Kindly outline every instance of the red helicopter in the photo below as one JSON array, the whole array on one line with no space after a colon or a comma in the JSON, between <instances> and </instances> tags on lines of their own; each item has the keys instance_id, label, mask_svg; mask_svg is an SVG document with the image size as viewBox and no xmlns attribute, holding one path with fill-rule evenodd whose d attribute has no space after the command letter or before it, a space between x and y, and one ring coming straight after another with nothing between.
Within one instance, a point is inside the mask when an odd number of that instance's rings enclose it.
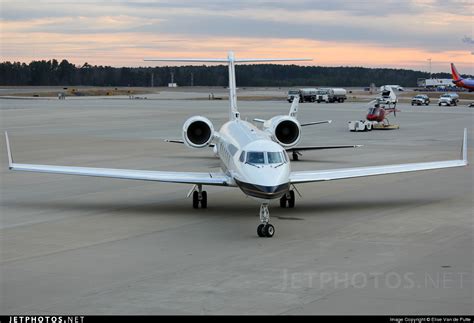
<instances>
[{"instance_id":1,"label":"red helicopter","mask_svg":"<svg viewBox=\"0 0 474 323\"><path fill-rule=\"evenodd\" d=\"M391 113L393 113L396 118L396 112L400 112L400 110L396 109L395 106L391 107L389 102L388 106L384 105L384 102L383 102L379 100L374 100L375 104L371 107L368 110L368 114L367 112L366 119L369 121L374 121L387 124L388 126L389 122L387 116Z\"/></svg>"}]
</instances>

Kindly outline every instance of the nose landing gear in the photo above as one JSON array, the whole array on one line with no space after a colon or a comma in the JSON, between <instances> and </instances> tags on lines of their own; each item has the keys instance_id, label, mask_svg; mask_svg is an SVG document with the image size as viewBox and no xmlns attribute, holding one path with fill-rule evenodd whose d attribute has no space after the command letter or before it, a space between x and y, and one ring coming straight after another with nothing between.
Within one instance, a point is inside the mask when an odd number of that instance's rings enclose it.
<instances>
[{"instance_id":1,"label":"nose landing gear","mask_svg":"<svg viewBox=\"0 0 474 323\"><path fill-rule=\"evenodd\" d=\"M269 223L270 216L268 207L268 203L262 203L260 207L260 220L262 223L257 228L257 233L259 237L267 237L269 238L274 236L275 230L274 226Z\"/></svg>"}]
</instances>

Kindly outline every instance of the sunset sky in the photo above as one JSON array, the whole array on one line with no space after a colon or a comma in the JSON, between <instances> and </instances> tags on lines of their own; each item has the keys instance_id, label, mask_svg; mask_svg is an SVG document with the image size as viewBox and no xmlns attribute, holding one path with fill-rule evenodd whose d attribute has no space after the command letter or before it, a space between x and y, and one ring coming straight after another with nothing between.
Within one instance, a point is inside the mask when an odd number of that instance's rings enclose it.
<instances>
[{"instance_id":1,"label":"sunset sky","mask_svg":"<svg viewBox=\"0 0 474 323\"><path fill-rule=\"evenodd\" d=\"M1 0L1 60L28 62L40 59L67 59L76 64L83 63L118 66L153 66L159 64L143 62L143 57L225 57L228 50L234 50L237 57L248 58L308 57L315 59L303 65L390 67L428 71L431 57L433 72L449 72L449 63L454 62L462 74L474 74L473 53L474 49L473 22L474 0L400 0L394 1L372 0L352 1L336 0L314 1L298 0L288 1L206 0L125 1L117 0L102 1L88 0Z\"/></svg>"}]
</instances>

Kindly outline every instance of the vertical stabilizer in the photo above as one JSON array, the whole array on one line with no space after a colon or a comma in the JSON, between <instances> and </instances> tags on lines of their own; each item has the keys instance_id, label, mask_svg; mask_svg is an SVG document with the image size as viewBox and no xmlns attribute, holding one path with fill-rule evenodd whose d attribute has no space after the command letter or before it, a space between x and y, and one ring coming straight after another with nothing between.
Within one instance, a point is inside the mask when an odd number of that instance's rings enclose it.
<instances>
[{"instance_id":1,"label":"vertical stabilizer","mask_svg":"<svg viewBox=\"0 0 474 323\"><path fill-rule=\"evenodd\" d=\"M239 119L240 117L237 106L237 95L236 91L237 89L236 85L235 70L235 59L234 54L232 51L228 51L228 62L229 84L229 103L230 107L229 114L229 120Z\"/></svg>"},{"instance_id":2,"label":"vertical stabilizer","mask_svg":"<svg viewBox=\"0 0 474 323\"><path fill-rule=\"evenodd\" d=\"M229 50L227 59L212 59L190 58L181 59L167 58L166 59L154 58L144 59L144 61L149 61L188 62L223 63L228 63L229 81L229 120L240 119L240 115L238 111L237 102L236 84L235 71L235 63L271 62L278 61L309 61L313 59L292 58L276 59L236 59L233 52Z\"/></svg>"},{"instance_id":3,"label":"vertical stabilizer","mask_svg":"<svg viewBox=\"0 0 474 323\"><path fill-rule=\"evenodd\" d=\"M460 74L458 72L454 64L452 62L451 64L451 68L453 81L457 81L462 80L462 78Z\"/></svg>"}]
</instances>

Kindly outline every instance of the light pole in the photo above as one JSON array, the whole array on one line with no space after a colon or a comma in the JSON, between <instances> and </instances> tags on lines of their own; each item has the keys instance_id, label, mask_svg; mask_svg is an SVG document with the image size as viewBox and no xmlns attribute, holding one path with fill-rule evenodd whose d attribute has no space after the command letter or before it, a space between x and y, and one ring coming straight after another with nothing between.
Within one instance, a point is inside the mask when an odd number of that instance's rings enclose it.
<instances>
[{"instance_id":1,"label":"light pole","mask_svg":"<svg viewBox=\"0 0 474 323\"><path fill-rule=\"evenodd\" d=\"M430 58L428 59L429 63L429 70L430 80L432 77L432 64L431 66L432 59Z\"/></svg>"}]
</instances>

